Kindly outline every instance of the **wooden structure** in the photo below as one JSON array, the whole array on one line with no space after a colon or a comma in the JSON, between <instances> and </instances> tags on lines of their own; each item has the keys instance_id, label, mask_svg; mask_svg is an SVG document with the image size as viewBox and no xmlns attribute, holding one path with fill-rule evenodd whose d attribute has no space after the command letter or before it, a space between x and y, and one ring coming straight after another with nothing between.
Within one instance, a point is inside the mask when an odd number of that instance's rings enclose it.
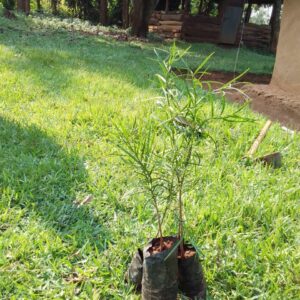
<instances>
[{"instance_id":1,"label":"wooden structure","mask_svg":"<svg viewBox=\"0 0 300 300\"><path fill-rule=\"evenodd\" d=\"M173 38L182 39L191 42L205 42L234 45L238 44L241 38L242 27L243 29L243 42L246 46L265 49L270 48L272 39L272 26L270 21L270 25L259 25L249 23L253 3L254 4L273 4L273 0L215 0L218 5L218 12L217 16L213 16L202 13L195 15L191 15L187 10L188 5L186 0L181 3L180 10L173 10L155 11L150 19L149 30L158 34L165 38ZM159 3L159 8L165 7ZM178 4L174 7L178 8Z\"/></svg>"},{"instance_id":2,"label":"wooden structure","mask_svg":"<svg viewBox=\"0 0 300 300\"><path fill-rule=\"evenodd\" d=\"M182 33L184 14L180 11L171 11L166 13L165 11L154 11L151 18L150 17L149 27L149 31L155 32L157 33L164 38L169 38L173 39L174 38L181 39L182 37Z\"/></svg>"}]
</instances>

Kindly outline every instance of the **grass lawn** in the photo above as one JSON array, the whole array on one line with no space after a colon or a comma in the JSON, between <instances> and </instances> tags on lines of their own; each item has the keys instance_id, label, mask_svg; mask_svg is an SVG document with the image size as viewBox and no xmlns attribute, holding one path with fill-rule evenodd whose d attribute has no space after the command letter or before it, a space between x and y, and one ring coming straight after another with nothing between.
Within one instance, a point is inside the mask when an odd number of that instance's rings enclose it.
<instances>
[{"instance_id":1,"label":"grass lawn","mask_svg":"<svg viewBox=\"0 0 300 300\"><path fill-rule=\"evenodd\" d=\"M134 193L137 187L131 172L114 153L112 129L114 122L141 117L147 110L147 99L158 94L152 81L158 68L154 61L153 46L168 48L167 44L132 42L119 42L109 38L83 35L47 28L43 22L35 22L34 18L8 21L0 16L0 299L139 299L124 282L123 276L132 253L157 232L151 219L151 208L143 195ZM258 154L281 150L284 157L284 166L276 171L259 165L245 166L241 159L265 120L247 109L242 114L255 118L256 122L250 123L211 125L210 132L218 140L218 151L214 152L209 141L201 148L202 166L199 170L200 185L196 186L186 205L187 234L201 250L210 299L299 299L300 289L299 206L300 192L299 133L292 135L282 130L278 124L273 125ZM201 44L192 46L191 65L212 51L217 51L210 64L210 69L233 70L236 49L222 49L215 46ZM256 73L271 73L274 57L242 49L239 72L247 68ZM78 208L73 202L82 200L88 195L93 195L93 202ZM175 232L170 224L166 224L166 231ZM179 47L187 47L185 43L179 43ZM231 103L227 110L234 109Z\"/></svg>"}]
</instances>

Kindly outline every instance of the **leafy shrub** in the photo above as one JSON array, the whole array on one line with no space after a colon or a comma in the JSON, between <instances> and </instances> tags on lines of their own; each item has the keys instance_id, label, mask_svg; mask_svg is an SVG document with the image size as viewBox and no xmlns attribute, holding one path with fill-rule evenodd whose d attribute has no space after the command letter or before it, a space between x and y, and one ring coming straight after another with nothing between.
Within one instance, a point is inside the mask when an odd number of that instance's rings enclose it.
<instances>
[{"instance_id":1,"label":"leafy shrub","mask_svg":"<svg viewBox=\"0 0 300 300\"><path fill-rule=\"evenodd\" d=\"M157 75L161 96L155 98L155 102L146 115L141 119L136 118L133 122L121 121L116 126L116 145L119 149L123 161L129 165L134 172L139 182L139 192L143 192L152 205L153 211L153 219L157 219L158 232L161 242L160 247L163 248L163 228L165 219L172 215L172 219L178 230L178 237L180 241L181 256L184 252L183 244L184 236L184 204L188 195L199 185L201 166L203 141L205 138L216 154L217 146L216 137L212 135L211 123L219 123L226 122L233 123L251 121L251 120L241 116L240 112L246 104L233 110L228 109L224 91L229 89L231 84L234 80L214 90L211 83L201 81L201 77L205 72L205 66L212 55L208 56L198 67L195 71L189 69L185 59L188 54L189 49L181 50L174 44L169 51L155 51L159 61L161 72ZM182 64L186 66L186 74L176 74L176 66ZM209 103L210 109L205 109Z\"/></svg>"},{"instance_id":2,"label":"leafy shrub","mask_svg":"<svg viewBox=\"0 0 300 300\"><path fill-rule=\"evenodd\" d=\"M15 7L15 0L1 0L1 2L4 8L6 8L8 10L13 10Z\"/></svg>"}]
</instances>

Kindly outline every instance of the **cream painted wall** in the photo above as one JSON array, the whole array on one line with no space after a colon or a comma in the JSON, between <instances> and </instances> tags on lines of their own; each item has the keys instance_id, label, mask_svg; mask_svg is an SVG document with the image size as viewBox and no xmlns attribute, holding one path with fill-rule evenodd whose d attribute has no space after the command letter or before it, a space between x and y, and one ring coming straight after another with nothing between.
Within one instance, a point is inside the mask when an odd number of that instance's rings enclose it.
<instances>
[{"instance_id":1,"label":"cream painted wall","mask_svg":"<svg viewBox=\"0 0 300 300\"><path fill-rule=\"evenodd\" d=\"M271 84L279 86L282 89L288 92L296 93L300 93L300 0L285 0L284 2L283 13L280 32L275 65Z\"/></svg>"}]
</instances>

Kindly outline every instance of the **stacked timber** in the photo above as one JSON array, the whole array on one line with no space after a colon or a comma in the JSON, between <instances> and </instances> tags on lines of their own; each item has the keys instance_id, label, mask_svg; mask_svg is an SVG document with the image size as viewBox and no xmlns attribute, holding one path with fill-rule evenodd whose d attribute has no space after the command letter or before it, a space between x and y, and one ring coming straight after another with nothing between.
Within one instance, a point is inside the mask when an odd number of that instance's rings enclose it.
<instances>
[{"instance_id":1,"label":"stacked timber","mask_svg":"<svg viewBox=\"0 0 300 300\"><path fill-rule=\"evenodd\" d=\"M181 34L183 21L183 16L182 12L176 12L172 11L167 13L163 11L155 11L152 15L150 19L149 26L149 30L150 32L154 32L158 34L164 38L166 38L175 39L173 38L179 39L181 38Z\"/></svg>"},{"instance_id":2,"label":"stacked timber","mask_svg":"<svg viewBox=\"0 0 300 300\"><path fill-rule=\"evenodd\" d=\"M151 17L149 25L149 31L157 33L164 38L177 39L182 39L191 42L220 43L219 42L221 27L221 22L220 18L210 16L202 15L193 16L189 15L184 15L181 11L173 12L155 11ZM244 25L243 40L244 45L251 48L268 49L271 41L271 27L267 25L248 24L250 23ZM239 43L241 35L241 29L237 36L236 45Z\"/></svg>"},{"instance_id":3,"label":"stacked timber","mask_svg":"<svg viewBox=\"0 0 300 300\"><path fill-rule=\"evenodd\" d=\"M182 31L182 38L187 41L192 42L199 42L218 43L219 39L220 31L220 22L219 18L209 16L199 15L197 16L185 16Z\"/></svg>"},{"instance_id":4,"label":"stacked timber","mask_svg":"<svg viewBox=\"0 0 300 300\"><path fill-rule=\"evenodd\" d=\"M249 24L245 24L244 28L243 39L243 43L247 46L253 48L263 49L267 49L270 47L271 39L271 27L267 25L261 25L253 24L247 23Z\"/></svg>"}]
</instances>

